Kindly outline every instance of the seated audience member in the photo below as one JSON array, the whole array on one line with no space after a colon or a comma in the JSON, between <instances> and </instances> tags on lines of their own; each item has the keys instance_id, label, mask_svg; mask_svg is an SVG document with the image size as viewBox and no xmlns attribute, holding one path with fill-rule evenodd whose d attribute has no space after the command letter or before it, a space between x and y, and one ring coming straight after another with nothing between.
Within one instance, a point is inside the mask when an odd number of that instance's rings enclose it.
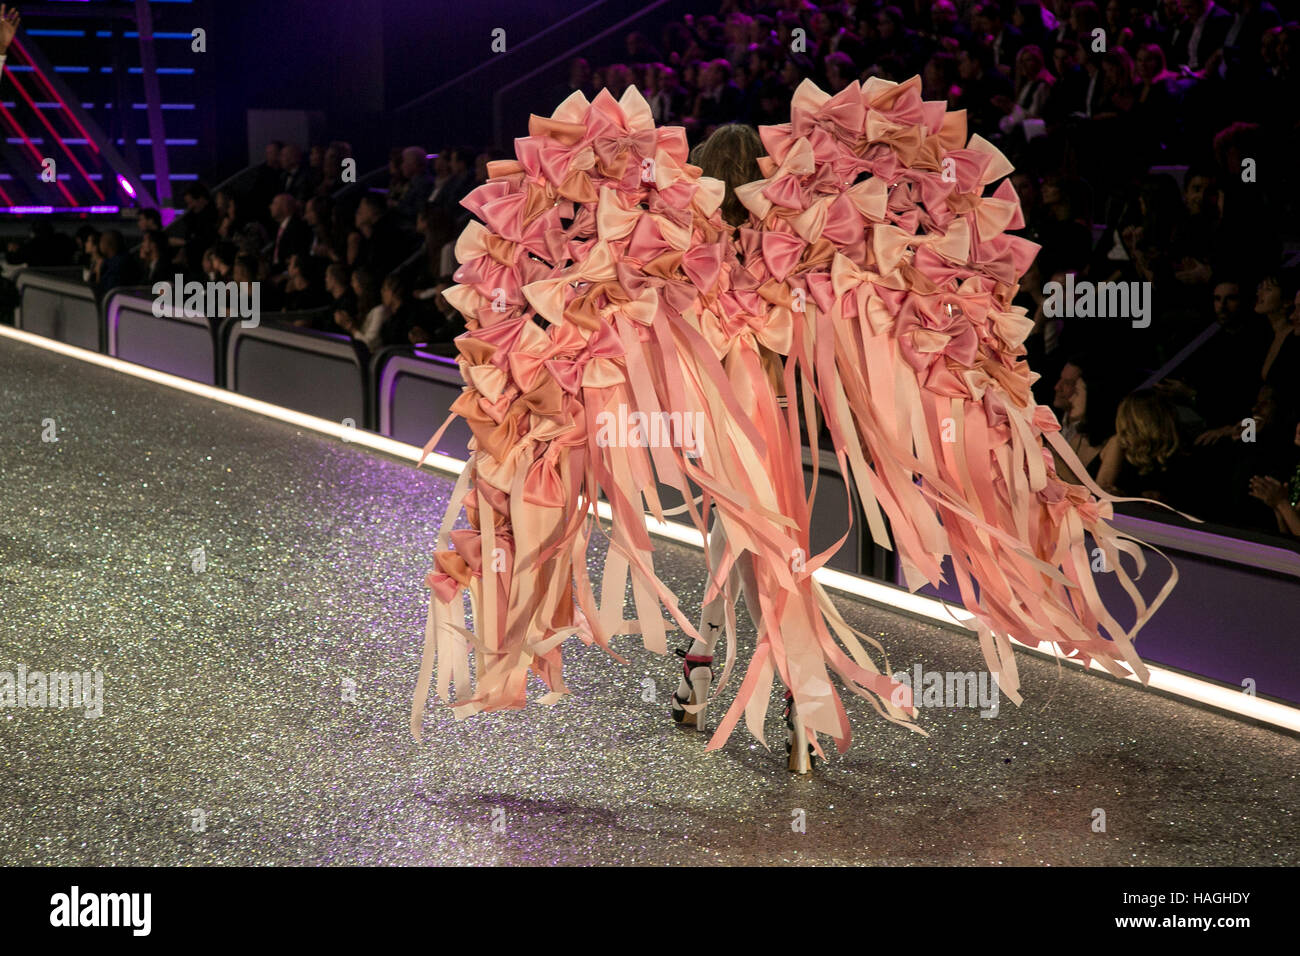
<instances>
[{"instance_id":1,"label":"seated audience member","mask_svg":"<svg viewBox=\"0 0 1300 956\"><path fill-rule=\"evenodd\" d=\"M343 166L345 162L352 159L352 148L349 142L333 141L324 149L322 164L322 178L315 191L316 196L328 197L348 184L343 179Z\"/></svg>"},{"instance_id":2,"label":"seated audience member","mask_svg":"<svg viewBox=\"0 0 1300 956\"><path fill-rule=\"evenodd\" d=\"M383 199L371 193L362 197L355 215L356 237L354 258L348 260L351 266L363 265L378 275L386 275L397 267L408 257L415 244L409 235L402 232L393 215L387 210Z\"/></svg>"},{"instance_id":3,"label":"seated audience member","mask_svg":"<svg viewBox=\"0 0 1300 956\"><path fill-rule=\"evenodd\" d=\"M1300 376L1300 306L1300 290L1295 274L1267 276L1258 283L1254 313L1266 320L1272 333L1271 340L1257 367L1242 370L1257 389L1259 382L1270 384L1276 390L1270 400L1284 404L1284 413L1289 415L1294 404L1297 381ZM1196 445L1212 444L1226 438L1238 439L1244 427L1243 422L1246 417L1240 409L1234 415L1240 416L1219 427L1208 429L1196 437Z\"/></svg>"},{"instance_id":4,"label":"seated audience member","mask_svg":"<svg viewBox=\"0 0 1300 956\"><path fill-rule=\"evenodd\" d=\"M1179 0L1180 7L1192 29L1178 33L1171 41L1175 62L1186 65L1191 71L1204 71L1222 48L1234 20L1233 15L1211 0Z\"/></svg>"},{"instance_id":5,"label":"seated audience member","mask_svg":"<svg viewBox=\"0 0 1300 956\"><path fill-rule=\"evenodd\" d=\"M136 214L136 223L141 235L150 231L162 231L163 227L161 215L158 209L143 207L139 207Z\"/></svg>"},{"instance_id":6,"label":"seated audience member","mask_svg":"<svg viewBox=\"0 0 1300 956\"><path fill-rule=\"evenodd\" d=\"M472 148L464 146L454 146L447 150L449 177L445 187L432 191L429 198L446 206L458 220L468 215L460 205L461 200L470 192L474 185L474 166L476 154Z\"/></svg>"},{"instance_id":7,"label":"seated audience member","mask_svg":"<svg viewBox=\"0 0 1300 956\"><path fill-rule=\"evenodd\" d=\"M1282 283L1285 320L1274 325L1274 339L1265 358L1262 373L1263 380L1274 387L1278 403L1286 417L1300 413L1300 325L1300 283L1295 275L1291 275Z\"/></svg>"},{"instance_id":8,"label":"seated audience member","mask_svg":"<svg viewBox=\"0 0 1300 956\"><path fill-rule=\"evenodd\" d=\"M304 211L304 220L312 231L312 241L309 251L311 255L327 259L332 262L341 262L344 257L345 246L339 242L335 225L335 207L330 197L318 195L312 198L306 205Z\"/></svg>"},{"instance_id":9,"label":"seated audience member","mask_svg":"<svg viewBox=\"0 0 1300 956\"><path fill-rule=\"evenodd\" d=\"M331 263L325 270L325 287L330 299L330 316L322 325L323 330L339 334L351 334L348 324L339 323L336 317L340 312L351 317L357 311L357 298L350 286L350 279L347 268L340 263Z\"/></svg>"},{"instance_id":10,"label":"seated audience member","mask_svg":"<svg viewBox=\"0 0 1300 956\"><path fill-rule=\"evenodd\" d=\"M1107 442L1102 452L1097 482L1104 490L1121 497L1144 497L1178 506L1187 500L1189 490L1190 470L1186 463L1173 407L1154 390L1147 389L1132 393L1120 402L1115 420L1115 433Z\"/></svg>"},{"instance_id":11,"label":"seated audience member","mask_svg":"<svg viewBox=\"0 0 1300 956\"><path fill-rule=\"evenodd\" d=\"M247 254L261 256L263 251L270 243L268 232L262 222L256 219L251 219L243 224L232 240L238 248L241 254Z\"/></svg>"},{"instance_id":12,"label":"seated audience member","mask_svg":"<svg viewBox=\"0 0 1300 956\"><path fill-rule=\"evenodd\" d=\"M1292 458L1291 442L1292 434L1287 431L1291 413L1284 412L1278 401L1279 390L1266 383L1259 387L1257 398L1247 417L1231 426L1230 442L1202 443L1203 435L1197 438L1196 461L1202 487L1208 490L1197 516L1239 527L1271 531L1276 523L1264 515L1246 494L1253 476L1278 475Z\"/></svg>"},{"instance_id":13,"label":"seated audience member","mask_svg":"<svg viewBox=\"0 0 1300 956\"><path fill-rule=\"evenodd\" d=\"M204 251L212 246L218 238L216 210L206 186L196 181L189 184L184 191L183 198L186 210L180 221L178 235L169 238L170 246L183 248L187 264L191 266L200 262Z\"/></svg>"},{"instance_id":14,"label":"seated audience member","mask_svg":"<svg viewBox=\"0 0 1300 956\"><path fill-rule=\"evenodd\" d=\"M304 254L296 254L290 258L287 268L288 278L284 286L284 294L280 311L285 312L303 312L315 310L329 305L331 300L325 289L318 260ZM294 319L293 325L304 326L311 326L311 320L304 318Z\"/></svg>"},{"instance_id":15,"label":"seated audience member","mask_svg":"<svg viewBox=\"0 0 1300 956\"><path fill-rule=\"evenodd\" d=\"M424 327L428 321L424 312L413 298L405 279L397 272L387 275L381 287L381 297L390 314L382 329L381 340L383 346L419 344L427 340L427 334Z\"/></svg>"},{"instance_id":16,"label":"seated audience member","mask_svg":"<svg viewBox=\"0 0 1300 956\"><path fill-rule=\"evenodd\" d=\"M248 208L263 220L264 224L270 223L267 217L270 204L276 195L281 192L281 179L280 154L285 144L278 140L273 140L265 147L263 163L258 166L254 183L247 193Z\"/></svg>"},{"instance_id":17,"label":"seated audience member","mask_svg":"<svg viewBox=\"0 0 1300 956\"><path fill-rule=\"evenodd\" d=\"M387 306L382 302L373 274L366 267L359 267L352 272L351 285L355 305L353 311L335 310L334 321L348 334L365 345L372 353L383 346L383 331L390 314Z\"/></svg>"},{"instance_id":18,"label":"seated audience member","mask_svg":"<svg viewBox=\"0 0 1300 956\"><path fill-rule=\"evenodd\" d=\"M389 207L397 217L398 225L409 230L415 226L419 211L423 208L434 188L434 178L427 173L428 161L423 147L411 146L403 150L401 156L401 171L407 185L399 199L389 198Z\"/></svg>"},{"instance_id":19,"label":"seated audience member","mask_svg":"<svg viewBox=\"0 0 1300 956\"><path fill-rule=\"evenodd\" d=\"M201 281L214 281L218 278L215 260L217 252L216 247L212 246L203 252L200 260L201 276Z\"/></svg>"},{"instance_id":20,"label":"seated audience member","mask_svg":"<svg viewBox=\"0 0 1300 956\"><path fill-rule=\"evenodd\" d=\"M1101 362L1084 356L1075 356L1065 363L1055 386L1053 406L1061 421L1061 435L1076 454L1089 475L1095 476L1101 463L1100 453L1114 432L1115 414L1121 392ZM1059 459L1056 464L1058 472L1064 479L1070 480L1071 470Z\"/></svg>"},{"instance_id":21,"label":"seated audience member","mask_svg":"<svg viewBox=\"0 0 1300 956\"><path fill-rule=\"evenodd\" d=\"M1258 499L1273 510L1278 532L1300 539L1300 454L1296 453L1295 448L1300 448L1300 420L1297 420L1294 430L1290 466L1280 470L1281 479L1272 475L1255 475L1250 479L1249 494Z\"/></svg>"},{"instance_id":22,"label":"seated audience member","mask_svg":"<svg viewBox=\"0 0 1300 956\"><path fill-rule=\"evenodd\" d=\"M101 235L99 242L100 260L96 274L95 283L96 293L101 299L113 289L136 284L139 279L139 267L127 252L122 234L116 230L108 230Z\"/></svg>"},{"instance_id":23,"label":"seated audience member","mask_svg":"<svg viewBox=\"0 0 1300 956\"><path fill-rule=\"evenodd\" d=\"M421 212L418 221L420 234L424 237L424 254L409 267L409 278L416 298L426 299L452 284L451 274L455 271L454 251L455 235L454 219L445 207L429 202Z\"/></svg>"},{"instance_id":24,"label":"seated audience member","mask_svg":"<svg viewBox=\"0 0 1300 956\"><path fill-rule=\"evenodd\" d=\"M450 155L451 151L450 147L442 147L434 156L432 162L432 172L433 186L429 194L423 199L427 203L436 203L442 205L449 205L445 193L452 181L453 177L451 169Z\"/></svg>"},{"instance_id":25,"label":"seated audience member","mask_svg":"<svg viewBox=\"0 0 1300 956\"><path fill-rule=\"evenodd\" d=\"M1010 135L1018 130L1024 133L1025 120L1041 120L1055 79L1046 68L1043 54L1037 46L1029 45L1020 49L1016 56L1015 98L1002 97L994 104L1005 114L999 122L999 128L1003 134Z\"/></svg>"},{"instance_id":26,"label":"seated audience member","mask_svg":"<svg viewBox=\"0 0 1300 956\"><path fill-rule=\"evenodd\" d=\"M174 282L175 269L164 257L165 241L161 233L150 229L144 233L141 240L139 255L142 271L140 283L151 287L159 281Z\"/></svg>"},{"instance_id":27,"label":"seated audience member","mask_svg":"<svg viewBox=\"0 0 1300 956\"><path fill-rule=\"evenodd\" d=\"M221 239L234 242L241 233L250 223L250 219L245 213L245 200L233 194L225 193L218 193L225 196L224 207L219 210L218 234Z\"/></svg>"},{"instance_id":28,"label":"seated audience member","mask_svg":"<svg viewBox=\"0 0 1300 956\"><path fill-rule=\"evenodd\" d=\"M232 195L228 189L219 188L212 193L212 200L216 215L216 221L218 225L218 234L221 235L221 225L226 222L233 212Z\"/></svg>"},{"instance_id":29,"label":"seated audience member","mask_svg":"<svg viewBox=\"0 0 1300 956\"><path fill-rule=\"evenodd\" d=\"M960 92L956 99L956 108L967 110L972 132L987 136L998 134L998 123L1003 114L994 103L1011 99L1014 94L1011 82L995 68L993 50L982 42L977 42L961 52L958 63Z\"/></svg>"},{"instance_id":30,"label":"seated audience member","mask_svg":"<svg viewBox=\"0 0 1300 956\"><path fill-rule=\"evenodd\" d=\"M310 198L314 194L319 181L318 172L305 162L302 148L295 144L291 143L285 145L280 152L281 174L279 192L289 194L301 203Z\"/></svg>"},{"instance_id":31,"label":"seated audience member","mask_svg":"<svg viewBox=\"0 0 1300 956\"><path fill-rule=\"evenodd\" d=\"M74 263L82 268L83 281L92 281L91 274L93 268L99 259L99 231L91 225L87 224L78 228L75 237L77 250Z\"/></svg>"},{"instance_id":32,"label":"seated audience member","mask_svg":"<svg viewBox=\"0 0 1300 956\"><path fill-rule=\"evenodd\" d=\"M1240 283L1225 277L1214 284L1211 293L1212 309L1217 331L1157 386L1168 399L1193 407L1204 421L1217 423L1227 420L1235 412L1249 406L1257 393L1258 373L1272 341L1272 329L1259 315L1243 307Z\"/></svg>"},{"instance_id":33,"label":"seated audience member","mask_svg":"<svg viewBox=\"0 0 1300 956\"><path fill-rule=\"evenodd\" d=\"M252 254L242 253L236 257L232 276L235 281L242 284L257 284L259 315L270 315L279 311L283 296L282 288L274 283L265 281L267 267L265 261Z\"/></svg>"},{"instance_id":34,"label":"seated audience member","mask_svg":"<svg viewBox=\"0 0 1300 956\"><path fill-rule=\"evenodd\" d=\"M217 281L230 281L233 277L233 271L239 248L232 242L222 241L215 245L212 260L213 267Z\"/></svg>"},{"instance_id":35,"label":"seated audience member","mask_svg":"<svg viewBox=\"0 0 1300 956\"><path fill-rule=\"evenodd\" d=\"M253 255L241 254L236 257L232 273L232 277L235 282L243 284L250 284L260 280L258 259Z\"/></svg>"},{"instance_id":36,"label":"seated audience member","mask_svg":"<svg viewBox=\"0 0 1300 956\"><path fill-rule=\"evenodd\" d=\"M307 255L310 249L312 240L310 228L299 214L299 202L289 193L282 193L274 198L271 205L271 216L277 228L270 256L271 276L282 275L291 257L298 254Z\"/></svg>"}]
</instances>

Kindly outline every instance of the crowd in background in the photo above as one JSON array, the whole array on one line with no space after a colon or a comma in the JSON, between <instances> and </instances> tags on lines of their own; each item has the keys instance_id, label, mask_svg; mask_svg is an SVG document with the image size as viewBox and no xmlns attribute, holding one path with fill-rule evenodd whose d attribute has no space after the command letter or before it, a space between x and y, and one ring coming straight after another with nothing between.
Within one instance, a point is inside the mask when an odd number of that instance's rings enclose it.
<instances>
[{"instance_id":1,"label":"crowd in background","mask_svg":"<svg viewBox=\"0 0 1300 956\"><path fill-rule=\"evenodd\" d=\"M832 94L855 80L921 78L923 96L966 111L969 130L997 144L1017 167L1013 179L1028 221L1022 233L1043 247L1017 298L1036 320L1027 346L1039 400L1056 408L1066 436L1093 478L1108 492L1154 498L1213 521L1300 535L1300 307L1295 266L1300 257L1300 192L1290 183L1290 158L1300 149L1300 29L1294 4L1256 0L1047 0L1009 3L914 0L890 3L733 2L722 3L718 12L668 24L657 35L630 33L622 63L571 62L568 81L551 91L557 103L575 90L590 98L604 88L617 98L631 84L643 92L658 123L683 125L694 144L725 123L761 125L788 121L792 92L807 77ZM1148 283L1151 323L1049 316L1044 287L1074 281Z\"/></svg>"},{"instance_id":2,"label":"crowd in background","mask_svg":"<svg viewBox=\"0 0 1300 956\"><path fill-rule=\"evenodd\" d=\"M851 3L725 0L717 11L627 35L623 63L571 62L567 81L550 91L555 104L577 89L589 97L639 87L659 124L682 125L695 145L725 123L768 124L788 121L792 92L805 77L833 93L855 80L921 78L923 96L966 111L969 130L997 144L1012 161L1029 237L1043 247L1017 299L1036 320L1026 346L1039 402L1055 407L1068 440L1095 481L1118 495L1152 497L1208 520L1300 536L1300 279L1294 267L1300 247L1300 191L1287 181L1300 143L1300 29L1293 3L1250 0L1033 0L1011 3L923 0ZM454 239L469 217L459 201L486 178L486 163L504 153L461 146L394 148L385 184L350 190L342 172L352 151L345 142L306 149L273 142L247 189L211 193L198 182L186 188L180 228L163 233L155 213L141 212L139 246L132 250L120 232L85 229L77 236L77 259L100 290L172 276L263 282L262 311L290 313L294 323L351 337L368 350L413 343L449 352L464 323L440 295L452 282ZM1118 319L1071 319L1047 314L1045 285L1072 282L1146 282L1151 308L1149 325ZM37 236L13 257L66 255Z\"/></svg>"}]
</instances>

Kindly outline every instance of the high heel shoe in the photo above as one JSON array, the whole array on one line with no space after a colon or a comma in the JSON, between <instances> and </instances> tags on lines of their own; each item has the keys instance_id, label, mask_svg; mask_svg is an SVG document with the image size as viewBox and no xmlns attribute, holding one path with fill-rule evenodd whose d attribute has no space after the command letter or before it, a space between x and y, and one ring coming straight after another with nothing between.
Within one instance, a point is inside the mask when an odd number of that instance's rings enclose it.
<instances>
[{"instance_id":1,"label":"high heel shoe","mask_svg":"<svg viewBox=\"0 0 1300 956\"><path fill-rule=\"evenodd\" d=\"M789 771L798 774L809 774L815 769L816 763L815 751L808 737L808 733L795 705L791 691L786 691L784 715L789 734L787 746Z\"/></svg>"},{"instance_id":2,"label":"high heel shoe","mask_svg":"<svg viewBox=\"0 0 1300 956\"><path fill-rule=\"evenodd\" d=\"M683 679L679 687L672 695L670 709L673 718L677 723L703 731L705 727L705 710L703 706L696 712L686 711L685 705L706 704L712 679L712 656L696 655L688 654L685 649L677 649L677 655L684 658Z\"/></svg>"}]
</instances>

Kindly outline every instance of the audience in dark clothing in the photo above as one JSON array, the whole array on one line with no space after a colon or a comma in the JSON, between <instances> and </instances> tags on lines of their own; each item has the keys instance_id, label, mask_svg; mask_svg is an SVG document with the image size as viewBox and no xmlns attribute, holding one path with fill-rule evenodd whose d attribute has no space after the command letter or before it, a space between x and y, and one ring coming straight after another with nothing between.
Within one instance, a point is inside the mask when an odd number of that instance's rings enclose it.
<instances>
[{"instance_id":1,"label":"audience in dark clothing","mask_svg":"<svg viewBox=\"0 0 1300 956\"><path fill-rule=\"evenodd\" d=\"M377 275L386 275L401 264L415 249L418 242L411 234L404 232L393 214L386 209L382 200L372 195L367 195L361 200L356 213L356 254L350 258L350 264L365 266Z\"/></svg>"},{"instance_id":2,"label":"audience in dark clothing","mask_svg":"<svg viewBox=\"0 0 1300 956\"><path fill-rule=\"evenodd\" d=\"M137 261L131 257L126 248L122 234L116 230L108 230L101 235L99 241L100 260L94 274L94 284L97 296L102 300L109 292L120 287L135 285L139 281L140 271Z\"/></svg>"},{"instance_id":3,"label":"audience in dark clothing","mask_svg":"<svg viewBox=\"0 0 1300 956\"><path fill-rule=\"evenodd\" d=\"M300 216L298 202L294 197L285 192L275 197L271 205L271 216L276 228L274 235L270 257L270 270L273 275L283 272L292 256L305 255L310 252L313 237L311 229Z\"/></svg>"},{"instance_id":4,"label":"audience in dark clothing","mask_svg":"<svg viewBox=\"0 0 1300 956\"><path fill-rule=\"evenodd\" d=\"M182 247L184 254L184 267L191 272L198 272L203 254L217 239L217 212L206 186L198 182L188 184L183 196L186 210L179 223L179 235L170 239L171 245Z\"/></svg>"}]
</instances>

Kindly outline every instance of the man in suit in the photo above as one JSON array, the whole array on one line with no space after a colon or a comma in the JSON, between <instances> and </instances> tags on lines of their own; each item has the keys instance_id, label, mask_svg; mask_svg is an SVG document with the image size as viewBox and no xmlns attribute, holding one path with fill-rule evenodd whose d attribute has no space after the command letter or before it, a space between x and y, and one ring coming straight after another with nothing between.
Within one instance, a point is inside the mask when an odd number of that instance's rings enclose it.
<instances>
[{"instance_id":1,"label":"man in suit","mask_svg":"<svg viewBox=\"0 0 1300 956\"><path fill-rule=\"evenodd\" d=\"M1083 113L1090 118L1102 111L1102 105L1105 99L1104 76L1101 67L1103 54L1092 51L1091 43L1081 43L1076 46L1076 59L1083 71L1082 75L1085 82L1083 101Z\"/></svg>"},{"instance_id":2,"label":"man in suit","mask_svg":"<svg viewBox=\"0 0 1300 956\"><path fill-rule=\"evenodd\" d=\"M1228 33L1233 24L1233 16L1211 0L1179 0L1181 9L1191 27L1190 31L1180 31L1178 35L1179 41L1186 33L1186 42L1174 50L1175 60L1187 66L1192 70L1201 70L1206 67L1214 53L1223 47Z\"/></svg>"},{"instance_id":3,"label":"man in suit","mask_svg":"<svg viewBox=\"0 0 1300 956\"><path fill-rule=\"evenodd\" d=\"M264 162L257 167L257 174L253 185L250 189L247 197L251 207L255 211L263 225L270 225L268 210L271 202L282 190L281 186L282 170L280 164L280 154L286 144L278 140L273 140L265 147Z\"/></svg>"},{"instance_id":4,"label":"man in suit","mask_svg":"<svg viewBox=\"0 0 1300 956\"><path fill-rule=\"evenodd\" d=\"M153 230L143 232L139 250L142 274L140 283L152 287L155 283L161 281L170 282L174 280L175 270L164 256L165 240L160 232Z\"/></svg>"},{"instance_id":5,"label":"man in suit","mask_svg":"<svg viewBox=\"0 0 1300 956\"><path fill-rule=\"evenodd\" d=\"M398 201L390 199L391 207L397 216L400 223L404 228L414 228L419 212L428 202L435 187L435 180L428 172L428 161L423 147L411 146L402 150L401 169L402 175L407 181L407 188Z\"/></svg>"},{"instance_id":6,"label":"man in suit","mask_svg":"<svg viewBox=\"0 0 1300 956\"><path fill-rule=\"evenodd\" d=\"M207 187L196 180L187 186L183 195L186 211L180 220L180 235L171 237L169 241L170 245L183 247L185 255L185 268L193 273L200 271L203 253L217 241L218 227L216 210Z\"/></svg>"},{"instance_id":7,"label":"man in suit","mask_svg":"<svg viewBox=\"0 0 1300 956\"><path fill-rule=\"evenodd\" d=\"M971 122L972 131L987 136L998 131L997 123L1003 114L993 105L993 101L1000 96L1010 97L1015 93L1009 80L994 67L993 52L990 46L977 41L968 49L962 50L958 64L960 93L957 99L957 108L966 110Z\"/></svg>"},{"instance_id":8,"label":"man in suit","mask_svg":"<svg viewBox=\"0 0 1300 956\"><path fill-rule=\"evenodd\" d=\"M974 32L977 38L987 38L993 53L994 67L1005 76L1011 77L1014 71L1016 57L1020 49L1025 44L1020 30L1004 21L1002 12L996 3L986 2L975 7L973 18Z\"/></svg>"},{"instance_id":9,"label":"man in suit","mask_svg":"<svg viewBox=\"0 0 1300 956\"><path fill-rule=\"evenodd\" d=\"M731 79L732 71L731 65L722 57L714 60L702 69L703 79L701 83L702 89L698 99L699 107L698 121L701 129L733 121L739 117L741 102L741 94L739 89Z\"/></svg>"},{"instance_id":10,"label":"man in suit","mask_svg":"<svg viewBox=\"0 0 1300 956\"><path fill-rule=\"evenodd\" d=\"M454 218L458 218L463 214L468 215L458 204L474 187L474 152L470 147L456 146L446 149L447 178L440 185L435 181L434 187L427 197L429 202L437 203L449 210Z\"/></svg>"},{"instance_id":11,"label":"man in suit","mask_svg":"<svg viewBox=\"0 0 1300 956\"><path fill-rule=\"evenodd\" d=\"M282 192L273 199L270 209L272 218L277 228L271 254L271 274L276 275L283 274L287 268L289 260L295 254L307 255L311 247L312 237L311 229L299 214L299 202L291 195Z\"/></svg>"},{"instance_id":12,"label":"man in suit","mask_svg":"<svg viewBox=\"0 0 1300 956\"><path fill-rule=\"evenodd\" d=\"M281 178L279 192L291 195L300 202L305 202L314 195L316 187L319 183L314 170L304 162L303 150L295 144L290 143L284 146L280 153Z\"/></svg>"}]
</instances>

